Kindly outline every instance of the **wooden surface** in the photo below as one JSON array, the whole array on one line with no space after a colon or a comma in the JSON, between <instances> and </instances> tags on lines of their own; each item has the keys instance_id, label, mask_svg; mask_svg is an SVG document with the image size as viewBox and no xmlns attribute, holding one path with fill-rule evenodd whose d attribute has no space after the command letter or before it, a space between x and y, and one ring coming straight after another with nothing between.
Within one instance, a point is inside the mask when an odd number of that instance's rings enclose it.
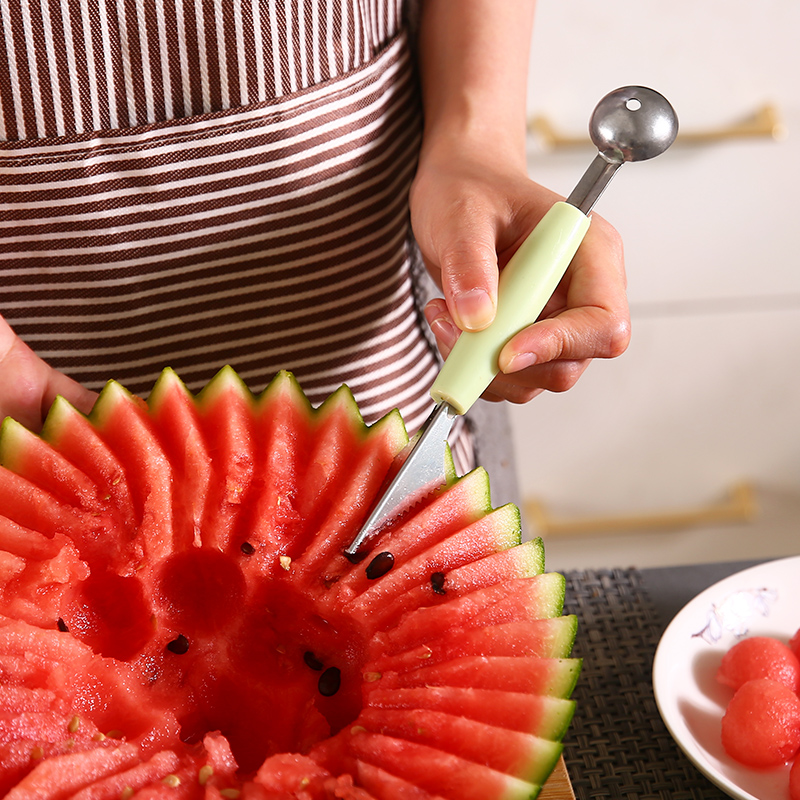
<instances>
[{"instance_id":1,"label":"wooden surface","mask_svg":"<svg viewBox=\"0 0 800 800\"><path fill-rule=\"evenodd\" d=\"M550 777L547 781L538 797L538 800L575 800L575 796L567 772L562 756Z\"/></svg>"}]
</instances>

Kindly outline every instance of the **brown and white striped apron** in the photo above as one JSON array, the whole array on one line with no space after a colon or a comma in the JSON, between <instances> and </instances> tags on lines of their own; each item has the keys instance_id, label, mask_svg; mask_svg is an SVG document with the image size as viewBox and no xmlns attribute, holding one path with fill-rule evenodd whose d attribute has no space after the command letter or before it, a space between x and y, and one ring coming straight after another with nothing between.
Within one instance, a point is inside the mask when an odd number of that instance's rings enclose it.
<instances>
[{"instance_id":1,"label":"brown and white striped apron","mask_svg":"<svg viewBox=\"0 0 800 800\"><path fill-rule=\"evenodd\" d=\"M146 392L163 366L171 365L193 390L199 388L224 364L232 364L256 392L280 369L291 369L315 404L344 382L350 386L368 423L399 406L411 432L421 424L432 405L427 391L439 365L421 315L417 285L422 267L410 236L406 195L415 169L419 135L419 105L401 0L0 0L0 310L21 338L48 362L94 390L113 377L135 392ZM455 446L461 472L473 466L466 427Z\"/></svg>"}]
</instances>

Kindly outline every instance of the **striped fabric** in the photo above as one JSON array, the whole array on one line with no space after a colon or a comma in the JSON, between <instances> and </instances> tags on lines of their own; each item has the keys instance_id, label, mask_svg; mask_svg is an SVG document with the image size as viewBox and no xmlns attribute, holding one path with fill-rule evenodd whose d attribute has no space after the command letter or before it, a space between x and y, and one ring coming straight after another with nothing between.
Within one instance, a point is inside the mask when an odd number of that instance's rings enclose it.
<instances>
[{"instance_id":1,"label":"striped fabric","mask_svg":"<svg viewBox=\"0 0 800 800\"><path fill-rule=\"evenodd\" d=\"M419 141L419 107L413 70L397 4L354 0L345 12L343 3L158 0L146 3L106 2L99 30L79 35L79 24L96 0L13 0L1 0L7 60L4 69L40 79L24 91L8 90L8 71L1 77L5 140L0 147L0 312L31 347L50 363L93 389L113 376L135 392L146 392L163 366L172 365L193 390L203 386L222 364L232 364L256 392L280 369L292 369L314 403L348 382L368 423L398 406L412 432L422 423L432 404L427 391L438 368L436 352L426 335L415 287L421 268L409 234L407 198ZM41 48L41 24L64 26L70 8L72 41L92 42L94 62L78 46L66 54L50 43ZM456 440L456 459L462 473L473 465L465 427ZM301 30L328 23L321 47L302 46ZM188 18L195 31L202 10L206 45L188 48ZM164 22L181 8L184 27ZM103 80L98 77L99 53L108 54ZM271 27L265 23L280 5L284 16ZM113 36L107 31L112 9L118 9ZM221 25L221 9L236 10ZM138 20L137 7L149 10Z\"/></svg>"},{"instance_id":2,"label":"striped fabric","mask_svg":"<svg viewBox=\"0 0 800 800\"><path fill-rule=\"evenodd\" d=\"M120 128L243 106L284 96L345 74L369 62L400 29L403 0L1 0L0 11L0 139L48 138L73 133Z\"/></svg>"}]
</instances>

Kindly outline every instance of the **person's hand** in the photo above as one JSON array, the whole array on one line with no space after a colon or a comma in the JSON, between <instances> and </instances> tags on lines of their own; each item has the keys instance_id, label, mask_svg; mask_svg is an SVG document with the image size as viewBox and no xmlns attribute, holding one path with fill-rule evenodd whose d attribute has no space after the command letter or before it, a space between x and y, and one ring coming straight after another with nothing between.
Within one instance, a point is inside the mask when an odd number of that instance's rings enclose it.
<instances>
[{"instance_id":1,"label":"person's hand","mask_svg":"<svg viewBox=\"0 0 800 800\"><path fill-rule=\"evenodd\" d=\"M18 338L6 321L0 315L0 421L9 415L30 429L37 432L42 428L43 419L57 395L61 395L82 412L87 413L91 410L97 395L51 367Z\"/></svg>"},{"instance_id":2,"label":"person's hand","mask_svg":"<svg viewBox=\"0 0 800 800\"><path fill-rule=\"evenodd\" d=\"M531 181L519 163L501 168L492 163L492 154L469 153L454 144L443 156L428 152L413 183L411 198L412 226L425 263L445 296L430 302L424 312L445 358L462 330L473 331L488 327L495 315L499 271L553 203L562 198ZM561 283L540 316L539 321L513 337L502 349L499 360L500 373L484 394L484 399L524 403L546 390L559 392L571 389L593 358L613 358L624 352L631 337L622 246L618 233L599 216L593 215L589 230Z\"/></svg>"}]
</instances>

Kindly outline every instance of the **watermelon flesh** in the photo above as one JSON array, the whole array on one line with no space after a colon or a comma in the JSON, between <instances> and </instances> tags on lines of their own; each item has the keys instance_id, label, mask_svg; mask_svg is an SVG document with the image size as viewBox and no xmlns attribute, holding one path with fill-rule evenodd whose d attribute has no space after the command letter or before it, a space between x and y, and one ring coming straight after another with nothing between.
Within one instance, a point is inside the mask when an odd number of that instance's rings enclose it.
<instances>
[{"instance_id":1,"label":"watermelon flesh","mask_svg":"<svg viewBox=\"0 0 800 800\"><path fill-rule=\"evenodd\" d=\"M367 543L363 560L355 564L343 553L370 510L407 435L397 412L367 428L344 387L314 410L291 375L281 372L259 396L252 395L233 370L225 368L195 397L166 369L145 403L111 381L88 418L57 399L39 438L7 418L0 439L0 793L9 798L232 797L368 800L372 798L534 798L555 764L574 706L571 695L581 664L571 656L575 618L562 616L564 578L545 572L541 540L521 543L519 513L514 506L491 509L487 474L480 469L458 478Z\"/></svg>"}]
</instances>

